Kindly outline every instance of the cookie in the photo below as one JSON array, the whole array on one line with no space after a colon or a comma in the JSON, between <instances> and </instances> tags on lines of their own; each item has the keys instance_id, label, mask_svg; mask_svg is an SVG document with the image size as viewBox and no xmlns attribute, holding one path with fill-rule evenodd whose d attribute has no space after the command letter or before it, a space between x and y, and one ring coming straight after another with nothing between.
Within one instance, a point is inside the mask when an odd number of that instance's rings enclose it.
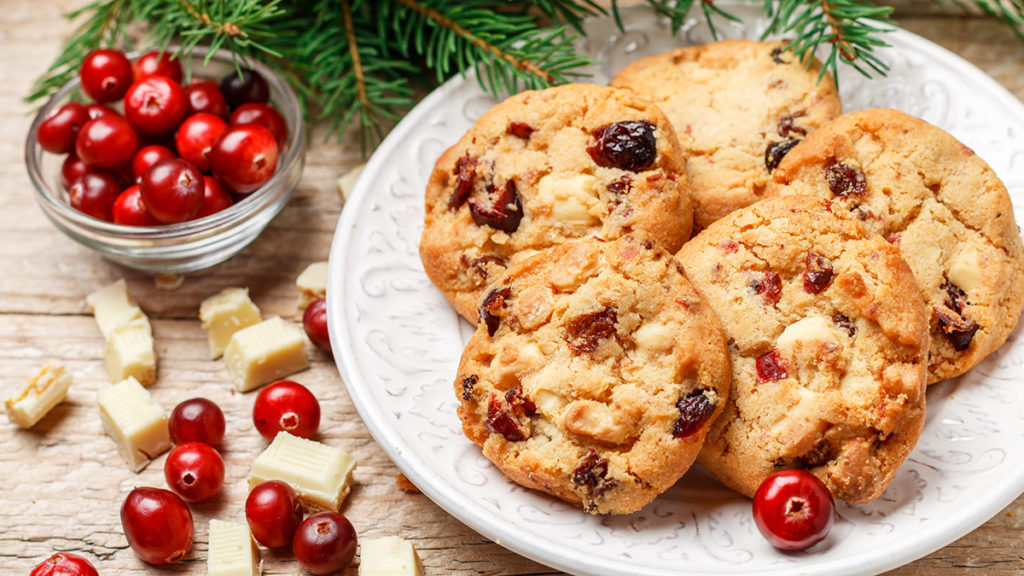
<instances>
[{"instance_id":1,"label":"cookie","mask_svg":"<svg viewBox=\"0 0 1024 576\"><path fill-rule=\"evenodd\" d=\"M928 340L927 313L910 270L896 248L855 221L833 216L836 207L816 197L794 196L765 199L715 222L685 245L677 255L689 278L719 316L730 346L733 386L722 415L712 426L698 461L729 487L751 498L764 478L781 469L802 468L820 478L836 498L861 504L880 496L914 446L924 425Z\"/></svg>"},{"instance_id":2,"label":"cookie","mask_svg":"<svg viewBox=\"0 0 1024 576\"><path fill-rule=\"evenodd\" d=\"M759 42L747 40L727 40L710 44L683 48L636 61L619 72L611 82L613 86L628 88L650 99L662 109L674 126L680 140L693 193L696 228L702 229L734 210L749 205L763 196L770 172L787 150L818 127L841 113L840 97L830 76L821 76L821 64L814 60L809 68L794 54L784 50L785 42Z\"/></svg>"},{"instance_id":3,"label":"cookie","mask_svg":"<svg viewBox=\"0 0 1024 576\"><path fill-rule=\"evenodd\" d=\"M1002 345L1016 325L1024 300L1024 251L1008 191L990 167L970 149L941 129L897 110L873 109L845 115L816 131L787 155L773 175L770 194L809 194L832 200L835 212L861 220L867 227L895 244L913 271L930 313L931 341L929 383L961 375Z\"/></svg>"},{"instance_id":4,"label":"cookie","mask_svg":"<svg viewBox=\"0 0 1024 576\"><path fill-rule=\"evenodd\" d=\"M452 147L439 158L426 188L426 216L419 252L427 275L462 316L476 323L478 303L488 283L501 276L507 266L524 255L571 239L596 236L611 240L629 233L674 252L689 238L692 219L689 191L675 133L659 109L628 91L592 85L570 85L539 91L528 91L512 97L492 108Z\"/></svg>"},{"instance_id":5,"label":"cookie","mask_svg":"<svg viewBox=\"0 0 1024 576\"><path fill-rule=\"evenodd\" d=\"M490 289L480 305L482 319L463 353L455 383L463 431L508 478L526 487L545 492L599 514L627 513L640 509L683 476L696 457L709 426L719 414L728 394L730 374L728 353L722 331L713 312L686 279L670 253L628 235L615 241L583 239L556 246L510 266L506 276Z\"/></svg>"}]
</instances>

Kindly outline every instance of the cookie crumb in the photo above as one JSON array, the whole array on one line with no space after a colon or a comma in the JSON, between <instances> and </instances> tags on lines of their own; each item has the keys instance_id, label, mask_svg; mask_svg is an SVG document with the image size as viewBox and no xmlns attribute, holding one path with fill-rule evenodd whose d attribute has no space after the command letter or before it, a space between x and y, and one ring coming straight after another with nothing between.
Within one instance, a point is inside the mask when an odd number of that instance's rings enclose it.
<instances>
[{"instance_id":1,"label":"cookie crumb","mask_svg":"<svg viewBox=\"0 0 1024 576\"><path fill-rule=\"evenodd\" d=\"M395 475L395 483L398 488L404 492L414 494L418 494L422 492L402 473Z\"/></svg>"}]
</instances>

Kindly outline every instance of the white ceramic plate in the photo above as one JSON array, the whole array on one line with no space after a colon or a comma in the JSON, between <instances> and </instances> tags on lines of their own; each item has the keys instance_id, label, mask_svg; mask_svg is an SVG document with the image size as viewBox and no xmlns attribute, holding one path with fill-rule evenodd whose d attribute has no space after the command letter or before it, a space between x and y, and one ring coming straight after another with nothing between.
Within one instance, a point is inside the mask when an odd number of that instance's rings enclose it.
<instances>
[{"instance_id":1,"label":"white ceramic plate","mask_svg":"<svg viewBox=\"0 0 1024 576\"><path fill-rule=\"evenodd\" d=\"M482 93L474 80L457 78L437 89L403 120L372 157L339 222L330 258L328 297L331 334L337 364L354 403L373 436L405 474L433 501L487 538L536 561L577 575L788 574L829 575L874 574L921 557L968 533L1013 501L1024 489L1024 346L1018 329L1002 349L964 377L932 386L928 392L928 417L922 439L883 497L865 506L839 506L837 523L827 541L804 553L780 553L769 546L752 524L749 501L722 487L702 469L693 469L675 486L637 514L617 517L595 517L507 481L461 433L452 384L462 349L473 329L458 317L425 276L417 253L423 218L423 191L434 162L494 101ZM903 30L886 36L894 48L881 51L892 70L888 78L868 81L851 71L841 76L840 85L846 111L878 106L896 107L945 128L977 151L1008 184L1021 222L1024 203L1024 105L979 70L939 47ZM606 63L596 71L595 81L603 82L628 61L682 44L709 42L708 29L696 18L675 38L653 15L639 11L626 13L627 34L620 34L610 22L591 22L589 53ZM761 21L748 27L726 23L721 30L727 37L757 37Z\"/></svg>"}]
</instances>

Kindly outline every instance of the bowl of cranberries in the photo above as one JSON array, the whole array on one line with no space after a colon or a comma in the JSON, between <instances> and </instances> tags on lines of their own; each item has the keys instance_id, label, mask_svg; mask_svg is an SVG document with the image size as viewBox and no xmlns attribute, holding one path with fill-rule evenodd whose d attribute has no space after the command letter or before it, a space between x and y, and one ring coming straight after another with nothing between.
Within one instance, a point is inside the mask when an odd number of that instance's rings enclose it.
<instances>
[{"instance_id":1,"label":"bowl of cranberries","mask_svg":"<svg viewBox=\"0 0 1024 576\"><path fill-rule=\"evenodd\" d=\"M184 63L172 57L174 50L126 55L110 48L93 51L81 63L78 76L60 89L36 114L26 141L26 164L44 214L67 236L124 266L160 274L177 274L204 269L228 259L253 241L288 201L301 176L305 150L305 129L298 99L289 85L270 68L254 60L237 65L230 53L196 47Z\"/></svg>"}]
</instances>

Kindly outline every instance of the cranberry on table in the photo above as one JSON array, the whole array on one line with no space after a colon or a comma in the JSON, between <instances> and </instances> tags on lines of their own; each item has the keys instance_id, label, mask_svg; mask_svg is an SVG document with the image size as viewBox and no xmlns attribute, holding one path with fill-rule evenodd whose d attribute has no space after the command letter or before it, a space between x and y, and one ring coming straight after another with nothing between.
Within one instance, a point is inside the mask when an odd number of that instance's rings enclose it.
<instances>
[{"instance_id":1,"label":"cranberry on table","mask_svg":"<svg viewBox=\"0 0 1024 576\"><path fill-rule=\"evenodd\" d=\"M271 480L258 485L250 492L245 504L245 514L253 536L261 544L272 549L288 547L292 542L294 535L303 518L303 509L293 488L286 483L279 480Z\"/></svg>"},{"instance_id":2,"label":"cranberry on table","mask_svg":"<svg viewBox=\"0 0 1024 576\"><path fill-rule=\"evenodd\" d=\"M231 115L229 121L231 125L252 124L259 124L268 129L274 136L279 148L282 149L287 141L287 124L279 112L267 104L263 103L247 103L238 107Z\"/></svg>"},{"instance_id":3,"label":"cranberry on table","mask_svg":"<svg viewBox=\"0 0 1024 576\"><path fill-rule=\"evenodd\" d=\"M88 166L75 155L72 153L67 156L62 164L61 173L61 184L65 190L69 189L72 183L79 177L87 171Z\"/></svg>"},{"instance_id":4,"label":"cranberry on table","mask_svg":"<svg viewBox=\"0 0 1024 576\"><path fill-rule=\"evenodd\" d=\"M326 303L324 298L318 298L311 303L306 309L303 315L303 325L306 333L312 343L319 348L328 352L332 352L332 348L328 331Z\"/></svg>"},{"instance_id":5,"label":"cranberry on table","mask_svg":"<svg viewBox=\"0 0 1024 576\"><path fill-rule=\"evenodd\" d=\"M114 169L128 164L133 158L138 148L138 138L134 130L126 120L118 116L109 115L91 120L81 127L77 135L75 147L75 152L78 157L89 166Z\"/></svg>"},{"instance_id":6,"label":"cranberry on table","mask_svg":"<svg viewBox=\"0 0 1024 576\"><path fill-rule=\"evenodd\" d=\"M183 444L189 442L199 442L214 446L219 445L223 438L225 431L225 420L222 410L213 402L204 398L192 398L179 403L173 410L169 419L169 430L171 440L176 444Z\"/></svg>"},{"instance_id":7,"label":"cranberry on table","mask_svg":"<svg viewBox=\"0 0 1024 576\"><path fill-rule=\"evenodd\" d=\"M272 133L266 128L257 124L246 124L232 127L224 132L211 151L210 156L212 174L233 191L244 194L253 192L269 180L277 169L278 153L278 146Z\"/></svg>"},{"instance_id":8,"label":"cranberry on table","mask_svg":"<svg viewBox=\"0 0 1024 576\"><path fill-rule=\"evenodd\" d=\"M179 60L173 58L171 54L166 52L162 53L154 50L146 53L136 60L133 66L134 79L137 81L154 75L164 76L180 84L182 80L182 69Z\"/></svg>"},{"instance_id":9,"label":"cranberry on table","mask_svg":"<svg viewBox=\"0 0 1024 576\"><path fill-rule=\"evenodd\" d=\"M229 110L218 83L212 80L193 80L193 82L182 87L186 101L187 116L202 112L210 113L223 119L229 118Z\"/></svg>"},{"instance_id":10,"label":"cranberry on table","mask_svg":"<svg viewBox=\"0 0 1024 576\"><path fill-rule=\"evenodd\" d=\"M68 102L53 111L39 126L37 132L37 140L39 144L45 151L56 154L66 154L74 150L77 135L82 126L86 124L90 119L86 106L76 102Z\"/></svg>"},{"instance_id":11,"label":"cranberry on table","mask_svg":"<svg viewBox=\"0 0 1024 576\"><path fill-rule=\"evenodd\" d=\"M126 120L142 135L157 136L171 133L180 125L185 116L186 108L183 90L178 83L164 76L151 76L134 83L125 95L124 109Z\"/></svg>"},{"instance_id":12,"label":"cranberry on table","mask_svg":"<svg viewBox=\"0 0 1024 576\"><path fill-rule=\"evenodd\" d=\"M193 519L187 504L178 496L169 490L147 487L138 487L131 491L122 505L120 514L123 529L128 542L137 556L147 563L159 565L168 564L180 561L187 555L192 545L194 533Z\"/></svg>"},{"instance_id":13,"label":"cranberry on table","mask_svg":"<svg viewBox=\"0 0 1024 576\"><path fill-rule=\"evenodd\" d=\"M144 227L161 225L162 224L150 215L142 201L138 185L132 185L119 194L113 204L113 220L115 224Z\"/></svg>"},{"instance_id":14,"label":"cranberry on table","mask_svg":"<svg viewBox=\"0 0 1024 576\"><path fill-rule=\"evenodd\" d=\"M197 219L205 217L221 211L233 205L234 201L232 197L216 179L210 176L204 175L204 193L202 205L195 217Z\"/></svg>"},{"instance_id":15,"label":"cranberry on table","mask_svg":"<svg viewBox=\"0 0 1024 576\"><path fill-rule=\"evenodd\" d=\"M272 441L280 431L284 431L302 438L311 438L318 430L320 419L320 406L315 396L307 388L296 382L289 380L281 380L271 384L260 391L253 405L253 421L258 432L268 441Z\"/></svg>"},{"instance_id":16,"label":"cranberry on table","mask_svg":"<svg viewBox=\"0 0 1024 576\"><path fill-rule=\"evenodd\" d=\"M59 552L54 554L33 569L30 576L98 576L98 573L94 566L85 558L76 554L68 552Z\"/></svg>"},{"instance_id":17,"label":"cranberry on table","mask_svg":"<svg viewBox=\"0 0 1024 576\"><path fill-rule=\"evenodd\" d=\"M215 115L201 112L186 118L177 131L175 137L175 144L181 158L193 163L201 170L207 173L210 169L209 155L213 146L228 127L227 122Z\"/></svg>"},{"instance_id":18,"label":"cranberry on table","mask_svg":"<svg viewBox=\"0 0 1024 576\"><path fill-rule=\"evenodd\" d=\"M72 183L68 191L70 204L73 208L92 217L109 222L113 222L113 206L122 189L120 181L111 174L101 170L88 169Z\"/></svg>"},{"instance_id":19,"label":"cranberry on table","mask_svg":"<svg viewBox=\"0 0 1024 576\"><path fill-rule=\"evenodd\" d=\"M140 148L133 158L131 166L132 175L135 182L139 182L147 170L161 160L177 157L172 150L164 146L152 144Z\"/></svg>"},{"instance_id":20,"label":"cranberry on table","mask_svg":"<svg viewBox=\"0 0 1024 576\"><path fill-rule=\"evenodd\" d=\"M103 104L98 104L94 103L86 106L89 118L94 119L110 115L121 116L117 111Z\"/></svg>"},{"instance_id":21,"label":"cranberry on table","mask_svg":"<svg viewBox=\"0 0 1024 576\"><path fill-rule=\"evenodd\" d=\"M828 489L821 480L804 470L795 469L776 472L762 482L755 495L753 503L753 516L759 531L774 547L785 550L804 550L823 540L829 532L834 522L834 500Z\"/></svg>"},{"instance_id":22,"label":"cranberry on table","mask_svg":"<svg viewBox=\"0 0 1024 576\"><path fill-rule=\"evenodd\" d=\"M357 536L353 526L344 516L333 512L323 512L306 518L296 531L292 545L293 552L297 560L306 570L315 575L331 574L348 566L354 558L357 546Z\"/></svg>"},{"instance_id":23,"label":"cranberry on table","mask_svg":"<svg viewBox=\"0 0 1024 576\"><path fill-rule=\"evenodd\" d=\"M225 100L232 110L244 104L253 102L264 103L269 101L270 94L269 87L265 79L255 71L248 68L242 68L240 73L232 72L221 81L220 87Z\"/></svg>"},{"instance_id":24,"label":"cranberry on table","mask_svg":"<svg viewBox=\"0 0 1024 576\"><path fill-rule=\"evenodd\" d=\"M151 215L163 223L177 223L192 219L198 212L203 202L204 186L203 175L196 166L179 158L173 158L158 161L144 174L139 184L143 201Z\"/></svg>"},{"instance_id":25,"label":"cranberry on table","mask_svg":"<svg viewBox=\"0 0 1024 576\"><path fill-rule=\"evenodd\" d=\"M93 51L86 56L81 65L80 74L82 89L89 97L99 103L113 102L122 98L132 83L133 79L132 65L125 55L119 51L111 49L99 49Z\"/></svg>"},{"instance_id":26,"label":"cranberry on table","mask_svg":"<svg viewBox=\"0 0 1024 576\"><path fill-rule=\"evenodd\" d=\"M187 442L173 447L165 462L164 469L165 479L170 489L187 502L201 502L211 499L219 493L223 485L225 470L224 464L219 452L210 445L200 442Z\"/></svg>"}]
</instances>

